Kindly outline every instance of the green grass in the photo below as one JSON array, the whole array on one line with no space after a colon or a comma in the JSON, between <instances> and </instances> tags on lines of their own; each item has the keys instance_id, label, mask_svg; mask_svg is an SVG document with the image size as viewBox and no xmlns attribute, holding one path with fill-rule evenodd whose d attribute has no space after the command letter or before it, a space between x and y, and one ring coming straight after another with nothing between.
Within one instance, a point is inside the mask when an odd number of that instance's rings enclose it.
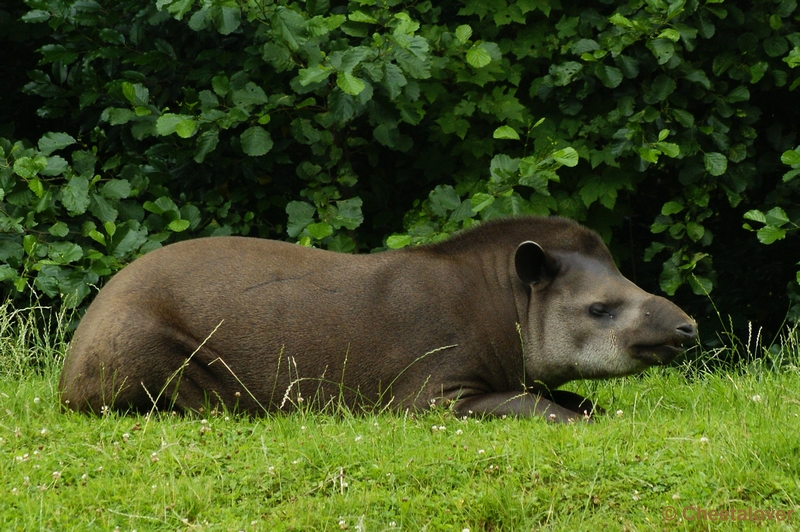
<instances>
[{"instance_id":1,"label":"green grass","mask_svg":"<svg viewBox=\"0 0 800 532\"><path fill-rule=\"evenodd\" d=\"M3 530L216 530L472 530L751 530L795 530L800 524L800 356L795 336L785 341L783 350L768 359L710 372L697 363L652 371L643 376L595 383L578 383L570 389L590 395L609 412L595 424L553 425L539 419L458 419L443 409L420 416L299 413L255 419L210 412L206 419L195 417L105 415L93 418L59 411L56 386L63 339L47 345L31 328L33 322L20 317L12 327L5 308L6 324L0 319L0 518ZM665 520L664 513L685 508L690 519L700 510L796 511L789 519L762 521Z\"/></svg>"}]
</instances>

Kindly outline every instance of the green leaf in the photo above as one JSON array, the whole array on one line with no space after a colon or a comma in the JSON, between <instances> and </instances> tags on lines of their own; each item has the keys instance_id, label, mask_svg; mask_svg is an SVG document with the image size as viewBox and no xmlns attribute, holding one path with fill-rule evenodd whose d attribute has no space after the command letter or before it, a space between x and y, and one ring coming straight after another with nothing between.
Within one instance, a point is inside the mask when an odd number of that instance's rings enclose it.
<instances>
[{"instance_id":1,"label":"green leaf","mask_svg":"<svg viewBox=\"0 0 800 532\"><path fill-rule=\"evenodd\" d=\"M662 215L667 216L681 212L685 207L684 205L678 202L674 201L670 201L665 203L662 207L661 212Z\"/></svg>"},{"instance_id":2,"label":"green leaf","mask_svg":"<svg viewBox=\"0 0 800 532\"><path fill-rule=\"evenodd\" d=\"M233 93L231 97L235 106L239 107L248 108L252 106L265 104L269 102L267 95L261 87L252 82L248 82L242 89L236 90Z\"/></svg>"},{"instance_id":3,"label":"green leaf","mask_svg":"<svg viewBox=\"0 0 800 532\"><path fill-rule=\"evenodd\" d=\"M719 176L724 174L727 170L728 159L723 154L716 152L709 152L705 154L703 159L705 168L712 176Z\"/></svg>"},{"instance_id":4,"label":"green leaf","mask_svg":"<svg viewBox=\"0 0 800 532\"><path fill-rule=\"evenodd\" d=\"M658 142L657 146L660 151L669 157L672 158L678 157L680 154L680 148L678 144L665 142Z\"/></svg>"},{"instance_id":5,"label":"green leaf","mask_svg":"<svg viewBox=\"0 0 800 532\"><path fill-rule=\"evenodd\" d=\"M234 32L240 27L241 20L241 12L238 6L224 6L216 6L212 11L212 19L218 32L223 35L228 35Z\"/></svg>"},{"instance_id":6,"label":"green leaf","mask_svg":"<svg viewBox=\"0 0 800 532\"><path fill-rule=\"evenodd\" d=\"M603 85L609 88L615 88L620 85L623 79L623 73L619 68L600 64L598 64L595 71L596 75Z\"/></svg>"},{"instance_id":7,"label":"green leaf","mask_svg":"<svg viewBox=\"0 0 800 532\"><path fill-rule=\"evenodd\" d=\"M317 209L308 203L299 201L292 201L287 204L285 209L288 216L287 233L290 237L296 237L312 222Z\"/></svg>"},{"instance_id":8,"label":"green leaf","mask_svg":"<svg viewBox=\"0 0 800 532\"><path fill-rule=\"evenodd\" d=\"M627 28L633 28L633 23L627 18L619 13L615 13L609 18L609 22L616 26Z\"/></svg>"},{"instance_id":9,"label":"green leaf","mask_svg":"<svg viewBox=\"0 0 800 532\"><path fill-rule=\"evenodd\" d=\"M492 59L488 51L480 44L476 44L466 52L466 61L474 68L481 68L490 64Z\"/></svg>"},{"instance_id":10,"label":"green leaf","mask_svg":"<svg viewBox=\"0 0 800 532\"><path fill-rule=\"evenodd\" d=\"M69 229L66 223L58 221L48 229L51 235L63 238L69 234Z\"/></svg>"},{"instance_id":11,"label":"green leaf","mask_svg":"<svg viewBox=\"0 0 800 532\"><path fill-rule=\"evenodd\" d=\"M203 163L207 155L215 150L219 140L218 130L212 129L213 130L208 130L199 135L196 141L196 145L197 147L194 156L195 163Z\"/></svg>"},{"instance_id":12,"label":"green leaf","mask_svg":"<svg viewBox=\"0 0 800 532\"><path fill-rule=\"evenodd\" d=\"M72 165L73 169L78 175L89 178L93 178L95 167L97 163L97 158L95 154L89 151L82 150L73 153L72 156L73 161Z\"/></svg>"},{"instance_id":13,"label":"green leaf","mask_svg":"<svg viewBox=\"0 0 800 532\"><path fill-rule=\"evenodd\" d=\"M471 205L472 210L477 213L490 205L495 201L495 197L491 195L486 193L478 192L473 195L470 199Z\"/></svg>"},{"instance_id":14,"label":"green leaf","mask_svg":"<svg viewBox=\"0 0 800 532\"><path fill-rule=\"evenodd\" d=\"M112 179L100 186L100 192L103 197L115 200L123 199L129 197L131 193L131 187L130 182L124 179Z\"/></svg>"},{"instance_id":15,"label":"green leaf","mask_svg":"<svg viewBox=\"0 0 800 532\"><path fill-rule=\"evenodd\" d=\"M131 109L117 108L110 107L105 109L101 115L100 120L106 121L112 126L125 124L137 117L136 114Z\"/></svg>"},{"instance_id":16,"label":"green leaf","mask_svg":"<svg viewBox=\"0 0 800 532\"><path fill-rule=\"evenodd\" d=\"M402 71L398 66L391 63L384 63L384 74L382 83L388 92L391 99L394 100L401 94L402 88L406 86L408 82Z\"/></svg>"},{"instance_id":17,"label":"green leaf","mask_svg":"<svg viewBox=\"0 0 800 532\"><path fill-rule=\"evenodd\" d=\"M574 61L568 61L559 65L551 65L548 70L549 73L554 79L553 83L557 86L567 86L584 67L581 63Z\"/></svg>"},{"instance_id":18,"label":"green leaf","mask_svg":"<svg viewBox=\"0 0 800 532\"><path fill-rule=\"evenodd\" d=\"M771 209L765 213L765 223L772 226L781 226L789 222L789 218L785 212L782 208L776 206Z\"/></svg>"},{"instance_id":19,"label":"green leaf","mask_svg":"<svg viewBox=\"0 0 800 532\"><path fill-rule=\"evenodd\" d=\"M461 200L458 194L451 185L438 185L429 195L430 207L434 214L442 217L447 216L448 212L455 211L461 204Z\"/></svg>"},{"instance_id":20,"label":"green leaf","mask_svg":"<svg viewBox=\"0 0 800 532\"><path fill-rule=\"evenodd\" d=\"M18 278L19 276L16 269L13 268L7 264L0 264L0 282L14 280Z\"/></svg>"},{"instance_id":21,"label":"green leaf","mask_svg":"<svg viewBox=\"0 0 800 532\"><path fill-rule=\"evenodd\" d=\"M743 85L741 85L732 90L728 95L726 99L728 103L735 103L743 101L748 101L750 98L750 93L747 87Z\"/></svg>"},{"instance_id":22,"label":"green leaf","mask_svg":"<svg viewBox=\"0 0 800 532\"><path fill-rule=\"evenodd\" d=\"M28 180L28 187L38 198L42 198L44 194L44 187L40 179L36 178Z\"/></svg>"},{"instance_id":23,"label":"green leaf","mask_svg":"<svg viewBox=\"0 0 800 532\"><path fill-rule=\"evenodd\" d=\"M674 54L674 44L672 41L665 39L654 39L646 44L656 58L659 65L662 65L668 62Z\"/></svg>"},{"instance_id":24,"label":"green leaf","mask_svg":"<svg viewBox=\"0 0 800 532\"><path fill-rule=\"evenodd\" d=\"M456 28L455 34L457 39L463 44L467 43L471 37L473 33L472 28L468 25L461 25Z\"/></svg>"},{"instance_id":25,"label":"green leaf","mask_svg":"<svg viewBox=\"0 0 800 532\"><path fill-rule=\"evenodd\" d=\"M786 230L782 228L769 225L757 230L757 237L759 241L763 244L768 245L776 241L784 238L786 234Z\"/></svg>"},{"instance_id":26,"label":"green leaf","mask_svg":"<svg viewBox=\"0 0 800 532\"><path fill-rule=\"evenodd\" d=\"M404 234L406 235L393 235L388 237L386 241L387 247L391 249L399 249L407 246L411 244L412 238L410 235Z\"/></svg>"},{"instance_id":27,"label":"green leaf","mask_svg":"<svg viewBox=\"0 0 800 532\"><path fill-rule=\"evenodd\" d=\"M651 93L654 100L652 103L664 101L668 97L676 90L677 84L673 78L662 74L656 77L651 87Z\"/></svg>"},{"instance_id":28,"label":"green leaf","mask_svg":"<svg viewBox=\"0 0 800 532\"><path fill-rule=\"evenodd\" d=\"M59 264L68 264L80 260L83 256L83 250L79 245L68 242L56 242L48 244L48 257L53 261Z\"/></svg>"},{"instance_id":29,"label":"green leaf","mask_svg":"<svg viewBox=\"0 0 800 532\"><path fill-rule=\"evenodd\" d=\"M348 72L337 72L337 86L346 93L352 96L357 96L365 89L366 85L362 80Z\"/></svg>"},{"instance_id":30,"label":"green leaf","mask_svg":"<svg viewBox=\"0 0 800 532\"><path fill-rule=\"evenodd\" d=\"M163 196L158 198L155 202L147 201L143 204L143 209L158 215L161 215L167 212L173 212L177 213L178 209L173 200L167 196Z\"/></svg>"},{"instance_id":31,"label":"green leaf","mask_svg":"<svg viewBox=\"0 0 800 532\"><path fill-rule=\"evenodd\" d=\"M130 220L122 224L118 225L109 245L109 251L115 257L120 258L127 257L137 250L147 242L147 230L134 220Z\"/></svg>"},{"instance_id":32,"label":"green leaf","mask_svg":"<svg viewBox=\"0 0 800 532\"><path fill-rule=\"evenodd\" d=\"M41 137L38 143L39 150L46 156L50 155L55 151L59 150L76 143L76 140L70 135L63 133L57 133L49 132Z\"/></svg>"},{"instance_id":33,"label":"green leaf","mask_svg":"<svg viewBox=\"0 0 800 532\"><path fill-rule=\"evenodd\" d=\"M786 165L794 166L796 165L800 165L800 147L790 150L784 152L781 157L781 162Z\"/></svg>"},{"instance_id":34,"label":"green leaf","mask_svg":"<svg viewBox=\"0 0 800 532\"><path fill-rule=\"evenodd\" d=\"M60 156L56 155L45 158L47 159L47 168L43 170L39 173L46 176L58 176L62 174L68 168L68 164L66 160Z\"/></svg>"},{"instance_id":35,"label":"green leaf","mask_svg":"<svg viewBox=\"0 0 800 532\"><path fill-rule=\"evenodd\" d=\"M197 122L193 119L187 119L177 124L175 130L178 136L182 138L189 138L194 135L197 130Z\"/></svg>"},{"instance_id":36,"label":"green leaf","mask_svg":"<svg viewBox=\"0 0 800 532\"><path fill-rule=\"evenodd\" d=\"M493 133L493 138L498 139L504 139L521 140L518 134L512 127L505 125L497 128Z\"/></svg>"},{"instance_id":37,"label":"green leaf","mask_svg":"<svg viewBox=\"0 0 800 532\"><path fill-rule=\"evenodd\" d=\"M212 86L214 93L221 97L225 97L229 91L230 86L230 82L228 77L220 75L221 76L214 76L212 79Z\"/></svg>"},{"instance_id":38,"label":"green leaf","mask_svg":"<svg viewBox=\"0 0 800 532\"><path fill-rule=\"evenodd\" d=\"M23 237L23 249L27 255L33 258L35 250L38 244L36 235L28 234Z\"/></svg>"},{"instance_id":39,"label":"green leaf","mask_svg":"<svg viewBox=\"0 0 800 532\"><path fill-rule=\"evenodd\" d=\"M77 216L84 213L87 209L90 203L89 192L89 183L88 179L82 176L75 176L70 179L66 186L62 187L61 192L61 201L71 216Z\"/></svg>"},{"instance_id":40,"label":"green leaf","mask_svg":"<svg viewBox=\"0 0 800 532\"><path fill-rule=\"evenodd\" d=\"M701 296L710 294L713 288L713 283L707 278L699 276L692 274L687 280L695 295L701 295Z\"/></svg>"},{"instance_id":41,"label":"green leaf","mask_svg":"<svg viewBox=\"0 0 800 532\"><path fill-rule=\"evenodd\" d=\"M307 38L305 32L306 23L304 17L300 14L293 10L283 6L280 6L275 9L275 14L272 18L273 31L277 33L291 50L296 51L307 42Z\"/></svg>"},{"instance_id":42,"label":"green leaf","mask_svg":"<svg viewBox=\"0 0 800 532\"><path fill-rule=\"evenodd\" d=\"M329 94L328 102L333 116L338 122L342 123L350 121L354 117L357 107L357 103L355 99L337 87Z\"/></svg>"},{"instance_id":43,"label":"green leaf","mask_svg":"<svg viewBox=\"0 0 800 532\"><path fill-rule=\"evenodd\" d=\"M594 202L599 200L601 204L610 210L614 208L618 194L617 188L614 183L610 183L600 178L587 179L580 189L579 194L585 206L588 207Z\"/></svg>"},{"instance_id":44,"label":"green leaf","mask_svg":"<svg viewBox=\"0 0 800 532\"><path fill-rule=\"evenodd\" d=\"M138 106L142 106L147 104L149 100L149 90L141 84L135 84L127 82L122 82L122 89L124 97L133 105Z\"/></svg>"},{"instance_id":45,"label":"green leaf","mask_svg":"<svg viewBox=\"0 0 800 532\"><path fill-rule=\"evenodd\" d=\"M362 212L363 200L359 197L355 197L349 199L336 201L336 206L338 211L332 222L335 228L345 227L346 229L353 230L359 227L364 222L364 216Z\"/></svg>"},{"instance_id":46,"label":"green leaf","mask_svg":"<svg viewBox=\"0 0 800 532\"><path fill-rule=\"evenodd\" d=\"M240 138L243 151L248 155L253 156L262 156L269 152L273 146L273 142L268 131L260 126L253 126L243 132Z\"/></svg>"},{"instance_id":47,"label":"green leaf","mask_svg":"<svg viewBox=\"0 0 800 532\"><path fill-rule=\"evenodd\" d=\"M51 15L49 11L43 10L31 10L23 15L20 20L27 23L38 23L45 22L50 19Z\"/></svg>"},{"instance_id":48,"label":"green leaf","mask_svg":"<svg viewBox=\"0 0 800 532\"><path fill-rule=\"evenodd\" d=\"M24 179L32 179L39 173L43 171L47 168L47 159L41 155L34 157L22 157L14 161L13 169L15 173Z\"/></svg>"},{"instance_id":49,"label":"green leaf","mask_svg":"<svg viewBox=\"0 0 800 532\"><path fill-rule=\"evenodd\" d=\"M688 222L686 225L686 232L692 241L696 242L700 240L704 236L705 232L705 228L700 224L696 222Z\"/></svg>"},{"instance_id":50,"label":"green leaf","mask_svg":"<svg viewBox=\"0 0 800 532\"><path fill-rule=\"evenodd\" d=\"M693 115L687 111L680 109L672 109L671 112L676 121L685 127L690 128L694 127L695 121Z\"/></svg>"},{"instance_id":51,"label":"green leaf","mask_svg":"<svg viewBox=\"0 0 800 532\"><path fill-rule=\"evenodd\" d=\"M697 83L707 90L711 89L711 83L709 79L704 71L697 69L699 70L694 70L684 77L691 82Z\"/></svg>"},{"instance_id":52,"label":"green leaf","mask_svg":"<svg viewBox=\"0 0 800 532\"><path fill-rule=\"evenodd\" d=\"M325 80L334 72L332 68L321 65L316 65L315 67L300 69L298 73L299 83L303 86L319 83Z\"/></svg>"},{"instance_id":53,"label":"green leaf","mask_svg":"<svg viewBox=\"0 0 800 532\"><path fill-rule=\"evenodd\" d=\"M175 232L181 232L189 228L190 224L190 220L179 219L171 221L168 225L169 229Z\"/></svg>"},{"instance_id":54,"label":"green leaf","mask_svg":"<svg viewBox=\"0 0 800 532\"><path fill-rule=\"evenodd\" d=\"M557 162L565 166L569 167L573 167L577 165L579 161L579 156L576 150L570 147L555 151L552 155L553 159Z\"/></svg>"},{"instance_id":55,"label":"green leaf","mask_svg":"<svg viewBox=\"0 0 800 532\"><path fill-rule=\"evenodd\" d=\"M197 128L197 124L194 118L188 115L166 113L157 118L156 124L156 130L159 135L166 136L176 132L182 138L187 138L193 135Z\"/></svg>"},{"instance_id":56,"label":"green leaf","mask_svg":"<svg viewBox=\"0 0 800 532\"><path fill-rule=\"evenodd\" d=\"M377 24L378 20L371 16L361 11L358 10L348 15L348 20L355 22L365 23L372 24Z\"/></svg>"},{"instance_id":57,"label":"green leaf","mask_svg":"<svg viewBox=\"0 0 800 532\"><path fill-rule=\"evenodd\" d=\"M515 178L519 170L519 159L503 154L498 154L493 157L490 163L490 174L492 182L498 184L504 184Z\"/></svg>"},{"instance_id":58,"label":"green leaf","mask_svg":"<svg viewBox=\"0 0 800 532\"><path fill-rule=\"evenodd\" d=\"M312 237L318 240L321 240L333 234L333 228L330 224L322 222L317 223L313 223L306 226L305 229Z\"/></svg>"},{"instance_id":59,"label":"green leaf","mask_svg":"<svg viewBox=\"0 0 800 532\"><path fill-rule=\"evenodd\" d=\"M659 39L667 39L673 42L677 42L681 37L680 32L672 28L667 28L661 32L658 36Z\"/></svg>"},{"instance_id":60,"label":"green leaf","mask_svg":"<svg viewBox=\"0 0 800 532\"><path fill-rule=\"evenodd\" d=\"M91 193L90 200L89 211L98 219L103 222L112 222L116 220L119 213L118 212L107 199L95 193Z\"/></svg>"},{"instance_id":61,"label":"green leaf","mask_svg":"<svg viewBox=\"0 0 800 532\"><path fill-rule=\"evenodd\" d=\"M763 212L756 210L750 210L743 215L744 218L750 220L762 223L766 223L766 218Z\"/></svg>"}]
</instances>

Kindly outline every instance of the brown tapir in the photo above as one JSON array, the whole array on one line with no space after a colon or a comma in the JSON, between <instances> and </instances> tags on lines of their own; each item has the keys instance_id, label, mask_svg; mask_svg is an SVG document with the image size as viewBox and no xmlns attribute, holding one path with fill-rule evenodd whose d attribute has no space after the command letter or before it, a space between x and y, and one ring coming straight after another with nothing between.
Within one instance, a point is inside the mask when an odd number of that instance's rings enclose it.
<instances>
[{"instance_id":1,"label":"brown tapir","mask_svg":"<svg viewBox=\"0 0 800 532\"><path fill-rule=\"evenodd\" d=\"M193 410L220 404L249 413L292 409L303 399L318 407L335 404L422 409L441 399L449 401L457 414L542 415L562 421L580 417L593 406L577 394L555 390L567 381L628 375L671 361L696 335L695 322L670 301L643 291L620 274L599 235L567 219L527 217L488 222L436 244L366 255L340 254L282 242L240 237L201 238L169 245L139 258L116 275L97 295L75 333L59 383L63 403L74 410L98 412L106 408L145 411L154 407Z\"/></svg>"}]
</instances>

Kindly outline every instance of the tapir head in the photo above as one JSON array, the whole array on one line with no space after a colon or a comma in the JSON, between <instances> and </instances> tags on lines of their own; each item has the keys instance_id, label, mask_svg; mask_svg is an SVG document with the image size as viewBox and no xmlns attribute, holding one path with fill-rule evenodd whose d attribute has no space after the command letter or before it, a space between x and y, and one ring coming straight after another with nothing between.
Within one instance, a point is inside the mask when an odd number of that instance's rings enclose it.
<instances>
[{"instance_id":1,"label":"tapir head","mask_svg":"<svg viewBox=\"0 0 800 532\"><path fill-rule=\"evenodd\" d=\"M534 382L528 384L555 388L570 380L605 378L637 373L651 366L667 364L683 351L683 347L695 340L697 334L696 323L678 307L664 298L646 292L627 279L619 272L605 248L599 253L588 254L580 251L546 250L535 242L527 241L518 246L515 256L516 275L528 288L528 321L523 340L527 378Z\"/></svg>"}]
</instances>

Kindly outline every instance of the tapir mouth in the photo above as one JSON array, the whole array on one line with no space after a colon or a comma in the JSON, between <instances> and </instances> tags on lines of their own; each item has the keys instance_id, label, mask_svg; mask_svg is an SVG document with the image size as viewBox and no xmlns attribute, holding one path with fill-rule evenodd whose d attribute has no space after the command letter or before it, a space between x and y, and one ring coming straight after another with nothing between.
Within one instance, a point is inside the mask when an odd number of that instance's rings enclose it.
<instances>
[{"instance_id":1,"label":"tapir mouth","mask_svg":"<svg viewBox=\"0 0 800 532\"><path fill-rule=\"evenodd\" d=\"M680 341L673 341L664 344L646 345L642 345L634 346L634 357L650 365L665 365L669 363L685 350Z\"/></svg>"}]
</instances>

